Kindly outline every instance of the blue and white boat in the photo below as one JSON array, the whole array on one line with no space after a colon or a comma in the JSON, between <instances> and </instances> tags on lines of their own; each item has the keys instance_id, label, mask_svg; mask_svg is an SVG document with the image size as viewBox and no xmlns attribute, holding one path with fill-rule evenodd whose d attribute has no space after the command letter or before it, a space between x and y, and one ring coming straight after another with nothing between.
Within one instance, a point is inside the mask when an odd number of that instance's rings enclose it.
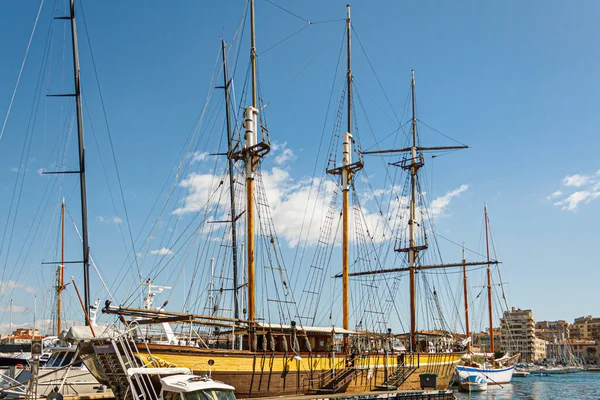
<instances>
[{"instance_id":1,"label":"blue and white boat","mask_svg":"<svg viewBox=\"0 0 600 400\"><path fill-rule=\"evenodd\" d=\"M510 383L515 369L515 365L497 368L482 366L484 367L478 367L462 365L455 367L459 377L459 383L464 380L473 376L478 376L486 380L491 385Z\"/></svg>"},{"instance_id":2,"label":"blue and white boat","mask_svg":"<svg viewBox=\"0 0 600 400\"><path fill-rule=\"evenodd\" d=\"M478 392L487 390L487 380L480 375L471 375L466 378L460 381L458 387L459 391L468 392Z\"/></svg>"}]
</instances>

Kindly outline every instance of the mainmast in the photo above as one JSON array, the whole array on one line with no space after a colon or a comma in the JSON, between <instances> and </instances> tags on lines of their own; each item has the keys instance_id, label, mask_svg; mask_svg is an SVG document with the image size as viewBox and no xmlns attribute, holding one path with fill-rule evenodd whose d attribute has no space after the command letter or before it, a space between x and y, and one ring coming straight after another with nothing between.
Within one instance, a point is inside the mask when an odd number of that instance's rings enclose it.
<instances>
[{"instance_id":1,"label":"mainmast","mask_svg":"<svg viewBox=\"0 0 600 400\"><path fill-rule=\"evenodd\" d=\"M470 338L469 312L468 288L467 283L468 278L467 277L467 273L465 251L464 243L462 250L463 258L463 279L464 299L465 317L465 321L466 341ZM470 350L471 344L469 340L467 344L467 349ZM489 263L489 257L488 260Z\"/></svg>"},{"instance_id":2,"label":"mainmast","mask_svg":"<svg viewBox=\"0 0 600 400\"><path fill-rule=\"evenodd\" d=\"M226 43L222 39L223 74L224 82L226 117L226 121L228 144L228 153L227 151L229 173L230 195L231 224L232 246L233 281L234 297L234 318L239 319L238 282L238 267L237 244L237 234L236 223L237 217L235 203L234 178L234 165L231 122L230 113L229 81L228 77Z\"/></svg>"},{"instance_id":3,"label":"mainmast","mask_svg":"<svg viewBox=\"0 0 600 400\"><path fill-rule=\"evenodd\" d=\"M491 274L490 257L488 233L489 227L489 223L486 204L484 202L485 233L486 237L486 251L488 264L487 265L487 286L488 302L489 324L490 348L490 353L495 353L494 342L493 322L492 303L492 287Z\"/></svg>"},{"instance_id":4,"label":"mainmast","mask_svg":"<svg viewBox=\"0 0 600 400\"><path fill-rule=\"evenodd\" d=\"M347 330L350 328L349 323L349 191L353 175L363 167L363 163L360 161L352 163L352 146L353 142L352 129L352 83L353 79L351 65L351 30L350 7L351 6L347 5L346 34L347 40L347 131L343 134L342 155L342 166L327 171L327 173L334 175L341 175L342 203L342 290L343 312L343 328ZM348 343L347 336L344 344L347 349Z\"/></svg>"}]
</instances>

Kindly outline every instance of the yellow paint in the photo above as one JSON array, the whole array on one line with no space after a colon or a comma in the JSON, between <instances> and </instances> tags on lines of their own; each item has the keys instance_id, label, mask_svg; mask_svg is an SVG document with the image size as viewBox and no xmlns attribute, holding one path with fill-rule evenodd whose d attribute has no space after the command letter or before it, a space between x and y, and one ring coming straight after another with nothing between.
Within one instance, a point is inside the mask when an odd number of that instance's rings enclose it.
<instances>
[{"instance_id":1,"label":"yellow paint","mask_svg":"<svg viewBox=\"0 0 600 400\"><path fill-rule=\"evenodd\" d=\"M168 366L185 367L197 370L208 370L208 361L213 359L214 365L210 368L214 371L237 372L252 372L254 363L254 357L250 355L244 356L237 354L209 354L205 355L196 353L192 354L164 352L154 350L151 357L159 362L159 366ZM345 368L346 361L345 357L336 355L334 364L328 355L315 356L311 358L304 354L299 361L293 360L293 353L286 358L279 354L272 357L270 353L265 353L264 357L259 353L256 357L257 361L256 370L269 370L275 372L282 372L286 370L291 372L302 371L308 371L319 372ZM424 353L417 355L406 354L404 360L405 366L427 366L456 364L460 359L463 353L444 353L441 359L439 353ZM384 355L356 356L354 363L356 369L386 368L397 368L397 354L389 354L384 361ZM150 356L142 354L145 363L150 363Z\"/></svg>"}]
</instances>

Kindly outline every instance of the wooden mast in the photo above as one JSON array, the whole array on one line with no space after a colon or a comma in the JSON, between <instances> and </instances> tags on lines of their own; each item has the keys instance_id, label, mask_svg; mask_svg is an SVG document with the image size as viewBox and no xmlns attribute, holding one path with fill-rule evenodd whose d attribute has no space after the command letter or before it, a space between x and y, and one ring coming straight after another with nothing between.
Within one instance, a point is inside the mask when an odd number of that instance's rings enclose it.
<instances>
[{"instance_id":1,"label":"wooden mast","mask_svg":"<svg viewBox=\"0 0 600 400\"><path fill-rule=\"evenodd\" d=\"M489 240L488 236L489 224L486 204L484 202L485 233L486 241L486 251L488 263L487 266L487 289L488 301L489 323L490 350L491 354L495 353L494 343L493 322L492 297L491 267L489 261L490 261Z\"/></svg>"},{"instance_id":2,"label":"wooden mast","mask_svg":"<svg viewBox=\"0 0 600 400\"><path fill-rule=\"evenodd\" d=\"M254 256L255 248L254 225L254 171L253 166L254 160L251 152L247 152L246 161L246 202L247 224L247 240L248 276L248 319L250 322L251 334L253 334L255 319L255 261ZM253 131L251 135L246 134L246 142L248 148L252 147L256 141L257 116L258 112L257 105L256 74L255 22L254 9L254 0L250 0L251 36L251 47L250 52L252 76L252 106L250 110L247 109L246 112L250 111L252 117L251 121ZM254 347L252 342L250 347Z\"/></svg>"},{"instance_id":3,"label":"wooden mast","mask_svg":"<svg viewBox=\"0 0 600 400\"><path fill-rule=\"evenodd\" d=\"M463 256L463 281L464 297L465 319L465 328L466 340L469 340L470 337L469 313L468 287L467 281L468 283L467 273L465 252L464 243L462 250ZM471 347L471 342L469 341L467 343L467 350L470 351ZM489 258L488 261L489 263Z\"/></svg>"},{"instance_id":4,"label":"wooden mast","mask_svg":"<svg viewBox=\"0 0 600 400\"><path fill-rule=\"evenodd\" d=\"M56 335L60 335L62 331L62 320L61 316L62 312L62 292L65 288L64 279L65 250L64 246L65 240L65 205L64 198L61 207L61 263L58 267L57 274L57 316Z\"/></svg>"},{"instance_id":5,"label":"wooden mast","mask_svg":"<svg viewBox=\"0 0 600 400\"><path fill-rule=\"evenodd\" d=\"M76 104L77 128L78 135L79 161L80 190L81 196L82 231L83 253L84 301L83 299L85 314L89 316L90 306L89 257L89 252L87 214L86 179L85 174L85 160L84 137L82 113L82 106L80 80L80 74L77 33L76 24L74 0L70 0L70 14L69 18L71 27L74 75L74 84ZM87 317L84 323L88 324Z\"/></svg>"},{"instance_id":6,"label":"wooden mast","mask_svg":"<svg viewBox=\"0 0 600 400\"><path fill-rule=\"evenodd\" d=\"M343 198L342 219L342 266L343 316L343 328L349 330L349 279L348 275L349 255L349 217L348 212L349 194L349 190L351 175L347 167L342 169L342 194ZM348 165L351 156L352 120L351 116L352 110L352 83L351 60L351 32L350 5L347 5L347 17L346 21L347 31L347 133L344 137L343 150L343 158L342 162L343 166ZM348 152L346 154L346 148L348 148Z\"/></svg>"},{"instance_id":7,"label":"wooden mast","mask_svg":"<svg viewBox=\"0 0 600 400\"><path fill-rule=\"evenodd\" d=\"M349 214L349 191L351 184L353 175L363 167L362 160L352 163L352 146L353 142L352 129L352 112L353 108L352 97L352 88L353 78L351 66L351 31L350 6L347 5L346 31L347 45L347 71L346 75L347 79L347 132L343 133L342 148L342 165L327 171L329 174L341 176L342 202L342 287L343 328L347 330L350 329L349 318ZM345 351L349 349L348 335L344 336L344 345Z\"/></svg>"},{"instance_id":8,"label":"wooden mast","mask_svg":"<svg viewBox=\"0 0 600 400\"><path fill-rule=\"evenodd\" d=\"M239 320L238 281L238 267L237 244L236 213L234 183L234 165L231 122L230 113L229 80L228 76L227 63L226 43L222 39L223 74L224 82L226 117L226 121L228 144L228 153L227 151L229 173L230 195L231 226L232 244L233 283L234 303L234 317Z\"/></svg>"},{"instance_id":9,"label":"wooden mast","mask_svg":"<svg viewBox=\"0 0 600 400\"><path fill-rule=\"evenodd\" d=\"M417 145L417 128L416 109L415 86L414 70L411 70L411 100L412 112L411 129L412 143L411 147L399 149L370 151L361 154L375 154L406 153L410 152L411 156L409 163L405 160L393 163L391 165L397 166L409 171L410 175L411 196L410 201L409 238L409 246L406 248L396 248L395 252L406 252L408 255L408 265L410 288L410 341L411 351L417 351L416 296L416 271L425 268L418 268L417 263L418 253L428 248L427 241L421 245L417 245L416 234L416 228L417 222L416 217L417 177L418 171L424 164L422 153L426 151L432 151L451 150L469 148L466 145L450 146L422 147ZM379 273L388 272L393 272L405 269L400 268L384 271L378 271ZM443 268L446 266L439 266Z\"/></svg>"},{"instance_id":10,"label":"wooden mast","mask_svg":"<svg viewBox=\"0 0 600 400\"><path fill-rule=\"evenodd\" d=\"M250 50L252 81L252 105L246 107L244 113L245 145L241 152L234 153L230 156L237 160L242 159L245 164L246 186L246 212L247 272L248 286L247 290L249 337L251 349L255 351L254 336L256 317L255 280L255 232L254 188L254 175L260 161L270 150L270 145L263 140L259 120L257 85L255 30L254 0L250 0L250 14L251 46ZM261 133L261 142L257 142L259 133Z\"/></svg>"},{"instance_id":11,"label":"wooden mast","mask_svg":"<svg viewBox=\"0 0 600 400\"><path fill-rule=\"evenodd\" d=\"M415 96L415 87L414 70L411 70L411 76L412 120L411 126L412 141L411 156L410 173L411 195L410 206L409 233L410 241L408 251L408 256L410 284L410 313L411 329L410 334L412 351L416 350L417 346L416 327L416 286L415 281L416 269L416 261L418 254L418 250L416 246L416 231L415 227L416 223L416 176L419 166L417 162L416 123Z\"/></svg>"}]
</instances>

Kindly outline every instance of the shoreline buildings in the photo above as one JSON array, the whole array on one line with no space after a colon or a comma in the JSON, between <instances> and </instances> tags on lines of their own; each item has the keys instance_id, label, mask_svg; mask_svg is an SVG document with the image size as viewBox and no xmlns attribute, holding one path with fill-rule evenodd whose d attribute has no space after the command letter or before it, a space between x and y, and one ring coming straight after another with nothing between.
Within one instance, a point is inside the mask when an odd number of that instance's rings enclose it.
<instances>
[{"instance_id":1,"label":"shoreline buildings","mask_svg":"<svg viewBox=\"0 0 600 400\"><path fill-rule=\"evenodd\" d=\"M532 310L513 308L509 311L505 311L500 321L500 327L494 329L494 335L496 339L496 350L502 353L521 354L520 363L547 363L570 364L578 363L589 364L600 364L600 317L584 316L575 319L572 325L564 320L535 322ZM489 352L489 334L485 333L473 334L473 346L479 351L485 353Z\"/></svg>"}]
</instances>

